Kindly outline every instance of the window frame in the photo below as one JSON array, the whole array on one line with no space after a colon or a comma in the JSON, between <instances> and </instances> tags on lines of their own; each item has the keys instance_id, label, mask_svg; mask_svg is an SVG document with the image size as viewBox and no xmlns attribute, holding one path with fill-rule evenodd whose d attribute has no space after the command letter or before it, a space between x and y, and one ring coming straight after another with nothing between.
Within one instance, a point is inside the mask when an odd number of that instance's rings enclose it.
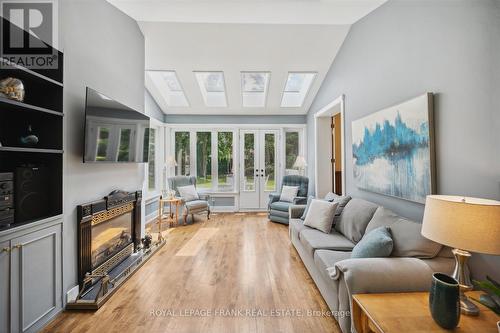
<instances>
[{"instance_id":1,"label":"window frame","mask_svg":"<svg viewBox=\"0 0 500 333\"><path fill-rule=\"evenodd\" d=\"M154 129L155 135L155 142L154 149L155 153L154 164L154 188L149 188L149 162L144 172L145 172L146 181L145 188L146 192L145 201L147 201L159 196L160 196L163 189L163 177L162 172L164 169L164 155L165 149L164 140L165 124L153 118L150 118L150 128Z\"/></svg>"}]
</instances>

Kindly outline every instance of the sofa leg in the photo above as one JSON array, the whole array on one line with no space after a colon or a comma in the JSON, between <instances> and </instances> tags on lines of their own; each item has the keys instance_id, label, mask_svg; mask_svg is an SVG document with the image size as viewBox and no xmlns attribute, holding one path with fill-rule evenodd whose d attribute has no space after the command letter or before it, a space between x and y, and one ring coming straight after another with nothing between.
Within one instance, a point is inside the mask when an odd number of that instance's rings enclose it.
<instances>
[{"instance_id":1,"label":"sofa leg","mask_svg":"<svg viewBox=\"0 0 500 333\"><path fill-rule=\"evenodd\" d=\"M210 220L210 212L211 214L210 210L210 208L207 212L207 219Z\"/></svg>"},{"instance_id":2,"label":"sofa leg","mask_svg":"<svg viewBox=\"0 0 500 333\"><path fill-rule=\"evenodd\" d=\"M192 220L193 225L195 222L194 214L191 214Z\"/></svg>"},{"instance_id":3,"label":"sofa leg","mask_svg":"<svg viewBox=\"0 0 500 333\"><path fill-rule=\"evenodd\" d=\"M187 214L185 214L184 217L184 225L187 225Z\"/></svg>"}]
</instances>

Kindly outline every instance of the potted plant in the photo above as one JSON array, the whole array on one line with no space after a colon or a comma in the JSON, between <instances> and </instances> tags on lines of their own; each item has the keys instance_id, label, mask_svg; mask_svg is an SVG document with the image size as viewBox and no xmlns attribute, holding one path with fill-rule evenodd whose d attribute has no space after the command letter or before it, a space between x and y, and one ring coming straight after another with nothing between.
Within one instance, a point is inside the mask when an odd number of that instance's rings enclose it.
<instances>
[{"instance_id":1,"label":"potted plant","mask_svg":"<svg viewBox=\"0 0 500 333\"><path fill-rule=\"evenodd\" d=\"M497 314L500 315L500 284L492 278L486 275L486 280L482 281L472 280L475 287L485 292L486 294L481 294L479 300L475 299L474 300L480 303L489 308ZM500 333L500 321L497 321L497 328Z\"/></svg>"}]
</instances>

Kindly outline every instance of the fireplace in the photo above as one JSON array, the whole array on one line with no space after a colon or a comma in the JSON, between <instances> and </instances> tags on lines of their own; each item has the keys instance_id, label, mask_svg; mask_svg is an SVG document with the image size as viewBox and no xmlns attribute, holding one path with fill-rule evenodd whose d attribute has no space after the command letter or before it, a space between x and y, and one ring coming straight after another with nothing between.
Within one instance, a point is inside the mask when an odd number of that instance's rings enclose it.
<instances>
[{"instance_id":1,"label":"fireplace","mask_svg":"<svg viewBox=\"0 0 500 333\"><path fill-rule=\"evenodd\" d=\"M80 287L86 274L106 274L132 254L140 243L140 235L141 203L142 195L141 191L134 192L114 191L109 195L100 200L78 206L78 249L79 255L78 274Z\"/></svg>"}]
</instances>

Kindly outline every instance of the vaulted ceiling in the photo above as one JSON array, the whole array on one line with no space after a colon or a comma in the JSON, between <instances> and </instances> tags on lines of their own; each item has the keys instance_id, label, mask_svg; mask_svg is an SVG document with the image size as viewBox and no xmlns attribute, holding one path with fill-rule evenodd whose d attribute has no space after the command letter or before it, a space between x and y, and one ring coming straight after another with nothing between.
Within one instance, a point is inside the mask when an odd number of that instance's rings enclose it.
<instances>
[{"instance_id":1,"label":"vaulted ceiling","mask_svg":"<svg viewBox=\"0 0 500 333\"><path fill-rule=\"evenodd\" d=\"M306 114L325 76L349 30L350 25L381 5L386 0L259 0L255 1L235 0L187 1L164 0L107 0L137 21L145 37L146 73L146 87L165 114L246 114L270 115L283 114ZM242 72L269 73L264 107L243 107ZM292 87L286 82L290 72L316 73L310 87L306 92L304 102L293 107L281 107L285 86ZM197 81L196 72L222 72L226 103L217 103L213 106L206 106L204 86ZM175 72L178 84L171 80L166 83L159 79L158 71ZM181 88L187 103L172 103L172 94L178 94Z\"/></svg>"}]
</instances>

